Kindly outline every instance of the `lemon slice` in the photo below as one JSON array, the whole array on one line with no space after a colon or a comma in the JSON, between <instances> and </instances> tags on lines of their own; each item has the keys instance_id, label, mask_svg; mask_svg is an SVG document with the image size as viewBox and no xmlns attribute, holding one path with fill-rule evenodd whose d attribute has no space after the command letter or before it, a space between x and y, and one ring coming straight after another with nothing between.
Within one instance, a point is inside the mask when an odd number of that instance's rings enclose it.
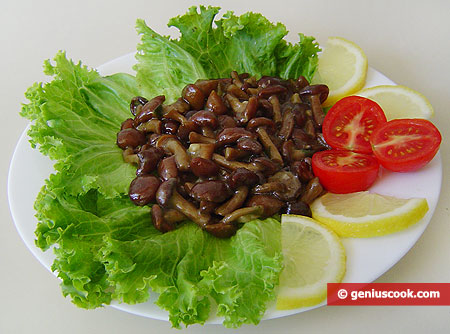
<instances>
[{"instance_id":1,"label":"lemon slice","mask_svg":"<svg viewBox=\"0 0 450 334\"><path fill-rule=\"evenodd\" d=\"M329 229L310 218L304 216L290 215L282 215L281 222L281 234L284 268L280 276L280 287L277 298L277 309L285 310L316 305L325 300L327 293L327 283L340 283L345 275L346 263L345 250L338 236Z\"/></svg>"},{"instance_id":2,"label":"lemon slice","mask_svg":"<svg viewBox=\"0 0 450 334\"><path fill-rule=\"evenodd\" d=\"M366 79L368 64L367 57L359 46L352 42L339 37L329 37L323 52L319 55L318 66L315 74L312 80L313 85L321 83L328 86L330 91L327 99L322 105L326 107L332 105L340 99L344 97L352 94L358 91L364 87Z\"/></svg>"},{"instance_id":3,"label":"lemon slice","mask_svg":"<svg viewBox=\"0 0 450 334\"><path fill-rule=\"evenodd\" d=\"M434 114L433 108L427 98L420 93L414 90L404 86L381 85L361 90L354 95L356 95L368 98L378 103L383 110L388 120L403 118L419 118L430 119Z\"/></svg>"},{"instance_id":4,"label":"lemon slice","mask_svg":"<svg viewBox=\"0 0 450 334\"><path fill-rule=\"evenodd\" d=\"M317 220L326 225L342 237L372 237L384 235L396 232L405 229L421 220L428 210L428 205L426 199L420 198L403 199L372 193L366 191L346 194L338 194L328 193L314 201L311 206L312 216Z\"/></svg>"}]
</instances>

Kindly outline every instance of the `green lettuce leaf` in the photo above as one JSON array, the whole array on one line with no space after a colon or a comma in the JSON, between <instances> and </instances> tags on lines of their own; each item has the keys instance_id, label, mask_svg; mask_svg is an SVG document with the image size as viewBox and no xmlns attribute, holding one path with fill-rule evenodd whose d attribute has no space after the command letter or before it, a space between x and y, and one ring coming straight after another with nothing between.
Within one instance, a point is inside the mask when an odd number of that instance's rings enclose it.
<instances>
[{"instance_id":1,"label":"green lettuce leaf","mask_svg":"<svg viewBox=\"0 0 450 334\"><path fill-rule=\"evenodd\" d=\"M137 20L136 27L139 34L141 34L141 42L137 48L136 58L138 62L134 67L137 73L136 77L140 87L146 96L151 98L158 95L165 95L167 102L174 102L181 94L182 89L188 84L194 82L198 79L205 79L207 76L202 67L193 55L169 39L158 34L146 25L143 20Z\"/></svg>"},{"instance_id":2,"label":"green lettuce leaf","mask_svg":"<svg viewBox=\"0 0 450 334\"><path fill-rule=\"evenodd\" d=\"M173 18L169 22L169 26L173 26L179 29L181 34L179 40L172 41L189 52L200 62L210 78L229 76L230 72L235 70L239 73L247 72L258 77L263 75L278 76L287 79L291 78L296 79L302 74L310 81L317 65L317 53L319 49L313 38L300 35L300 41L296 44L287 43L284 38L287 34L286 27L282 23L273 24L262 15L250 12L236 17L232 12L228 12L219 20L213 20L219 11L219 7L191 7L186 14Z\"/></svg>"},{"instance_id":3,"label":"green lettuce leaf","mask_svg":"<svg viewBox=\"0 0 450 334\"><path fill-rule=\"evenodd\" d=\"M217 315L225 317L224 325L228 327L236 327L244 323L258 323L266 310L268 302L274 298L274 288L277 284L281 266L280 223L273 219L257 220L245 224L234 237L225 240L216 238L201 230L192 223L186 223L175 231L152 238L122 242L110 238L103 250L110 281L115 283L114 299L128 303L146 301L149 296L149 289L160 294L156 304L169 311L169 317L174 327L179 327L182 322L186 325L205 322L209 317L211 310L210 296L217 302Z\"/></svg>"},{"instance_id":4,"label":"green lettuce leaf","mask_svg":"<svg viewBox=\"0 0 450 334\"><path fill-rule=\"evenodd\" d=\"M75 305L86 308L95 308L116 300L132 304L147 301L151 290L159 294L157 304L168 311L172 324L177 327L183 324L204 323L212 311L211 299L218 304L218 314L225 317L225 325L234 327L246 322L257 323L266 309L268 301L274 298L273 288L277 283L281 264L278 241L267 242L265 235L277 235L280 223L273 221L247 223L234 238L227 240L216 239L189 222L172 233L161 234L151 225L149 208L136 207L126 196L126 190L134 174L134 167L128 175L120 170L129 165L122 162L121 150L115 150L115 136L122 120L128 116L128 99L135 86L133 78L122 74L104 78L82 66L66 59L64 54L56 56L56 65L47 67L55 77L49 84L33 86L29 91L30 103L24 107L23 115L35 120L30 132L33 145L39 145L41 151L56 159L57 173L50 176L35 203L39 223L36 230L36 244L43 250L53 247L56 258L52 267L62 281L61 285L63 296L70 296ZM108 158L108 166L96 159L98 150ZM113 191L122 178L126 180L122 190ZM97 129L89 123L88 119L95 120ZM73 76L72 86L66 82Z\"/></svg>"},{"instance_id":5,"label":"green lettuce leaf","mask_svg":"<svg viewBox=\"0 0 450 334\"><path fill-rule=\"evenodd\" d=\"M55 58L55 66L46 61L45 73L54 77L48 84L35 84L25 93L30 103L23 106L21 115L33 121L28 133L33 146L38 146L41 152L56 161L55 169L71 175L67 180L66 190L75 195L95 188L108 197L113 197L126 193L129 185L135 174L135 168L128 164L123 163L122 150L116 146L116 136L121 123L130 116L129 103L132 97L138 95L137 85L133 76L126 74L118 74L108 77L102 77L95 71L67 59L64 53L58 53Z\"/></svg>"},{"instance_id":6,"label":"green lettuce leaf","mask_svg":"<svg viewBox=\"0 0 450 334\"><path fill-rule=\"evenodd\" d=\"M299 33L299 42L296 44L292 44L282 41L278 47L277 53L279 60L277 64L277 75L285 79L292 78L297 78L302 75L310 82L317 68L318 62L318 58L317 54L321 49L313 37Z\"/></svg>"},{"instance_id":7,"label":"green lettuce leaf","mask_svg":"<svg viewBox=\"0 0 450 334\"><path fill-rule=\"evenodd\" d=\"M149 208L136 207L124 196L108 200L95 189L76 196L69 195L65 190L65 185L68 176L59 173L52 176L40 193L35 205L39 222L35 233L37 237L36 245L45 251L53 245L56 258L52 266L52 270L57 272L62 281L61 285L64 296L70 295L74 303L80 307L89 308L97 307L110 303L112 291L100 252L103 246L105 237L126 241L147 238L160 234L151 224L149 217Z\"/></svg>"},{"instance_id":8,"label":"green lettuce leaf","mask_svg":"<svg viewBox=\"0 0 450 334\"><path fill-rule=\"evenodd\" d=\"M76 305L85 308L93 308L108 304L113 300L133 304L148 301L151 291L160 294L156 304L169 312L169 317L174 327L206 322L212 312L211 297L217 304L217 315L225 317L224 326L236 327L244 323L258 323L266 310L268 302L274 299L274 288L277 284L281 266L280 223L275 219L257 220L245 224L234 237L225 240L216 238L198 228L194 223L187 222L171 233L162 234L152 227L148 208L136 207L126 197L106 199L96 189L77 196L68 195L64 190L65 176L59 173L52 176L40 194L36 205L39 221L36 231L37 245L43 249L53 246L56 257L52 267L62 281L61 285L63 296L69 296Z\"/></svg>"},{"instance_id":9,"label":"green lettuce leaf","mask_svg":"<svg viewBox=\"0 0 450 334\"><path fill-rule=\"evenodd\" d=\"M231 240L227 247L216 248L217 252L213 264L208 270L201 273L203 277L201 284L211 289L211 293L218 306L217 315L225 317L224 326L229 327L237 327L245 323L258 324L267 309L267 304L275 298L275 288L278 284L279 275L282 269L281 240L281 227L279 221L271 219L257 220L245 224Z\"/></svg>"},{"instance_id":10,"label":"green lettuce leaf","mask_svg":"<svg viewBox=\"0 0 450 334\"><path fill-rule=\"evenodd\" d=\"M35 206L39 223L36 229L36 244L43 250L53 249L56 257L52 267L61 279L62 292L80 307L95 308L116 301L132 304L148 301L151 292L158 294L157 305L168 311L170 320L175 327L205 322L213 313L224 318L224 326L237 327L245 323L258 324L274 295L282 265L279 222L273 219L255 220L244 225L234 237L226 240L214 238L191 222L185 222L175 231L161 235L150 222L150 207L136 207L127 196L129 184L135 176L135 167L123 162L122 151L116 146L116 136L122 122L130 117L129 104L132 97L139 95L149 98L164 94L168 103L177 99L185 85L198 79L228 76L231 71L246 72L257 76L272 75L295 79L302 74L310 80L316 68L318 47L313 38L300 34L300 41L294 45L285 41L286 29L282 24L272 24L260 14L247 13L237 17L230 11L217 21L218 7L191 8L186 14L170 20L169 25L177 27L182 35L177 39L160 36L139 19L136 26L141 38L137 53L136 76L121 73L105 77L79 63L74 63L61 52L56 55L53 63L45 62L45 73L53 77L49 83L36 83L25 93L30 102L23 106L21 115L32 121L29 133L32 145L55 161L55 173L50 176L36 199Z\"/></svg>"}]
</instances>

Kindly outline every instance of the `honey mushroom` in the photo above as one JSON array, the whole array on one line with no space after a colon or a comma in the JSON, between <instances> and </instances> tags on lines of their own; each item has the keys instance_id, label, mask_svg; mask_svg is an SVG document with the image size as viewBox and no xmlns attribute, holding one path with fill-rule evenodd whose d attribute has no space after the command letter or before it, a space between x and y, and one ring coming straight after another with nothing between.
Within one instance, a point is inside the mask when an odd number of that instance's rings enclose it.
<instances>
[{"instance_id":1,"label":"honey mushroom","mask_svg":"<svg viewBox=\"0 0 450 334\"><path fill-rule=\"evenodd\" d=\"M312 172L309 158L314 152L328 148L321 135L323 112L321 105L328 95L328 88L323 85L310 85L303 76L293 81L264 75L259 80L245 73L240 74L233 70L228 78L202 80L186 85L178 99L170 104L165 103L166 98L162 95L149 99L138 96L130 101L130 110L134 118L125 119L117 136L117 145L122 149L124 161L137 166L136 177L130 184L129 198L138 206L150 205L153 225L163 233L174 230L180 222L190 220L206 231L217 237L225 238L234 235L241 224L256 218L265 218L281 212L310 215L309 204L324 191Z\"/></svg>"}]
</instances>

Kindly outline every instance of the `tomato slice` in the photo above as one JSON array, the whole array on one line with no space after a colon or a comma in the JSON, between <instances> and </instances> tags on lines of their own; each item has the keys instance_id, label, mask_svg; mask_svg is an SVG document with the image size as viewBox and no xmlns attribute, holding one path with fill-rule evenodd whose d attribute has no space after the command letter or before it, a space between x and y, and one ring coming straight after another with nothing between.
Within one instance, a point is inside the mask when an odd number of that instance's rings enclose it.
<instances>
[{"instance_id":1,"label":"tomato slice","mask_svg":"<svg viewBox=\"0 0 450 334\"><path fill-rule=\"evenodd\" d=\"M338 101L327 113L324 120L322 130L324 138L331 147L338 149L344 149L361 153L372 153L372 149L369 140L369 138L374 129L380 125L386 123L386 117L381 107L375 102L367 98L356 96L349 96Z\"/></svg>"},{"instance_id":2,"label":"tomato slice","mask_svg":"<svg viewBox=\"0 0 450 334\"><path fill-rule=\"evenodd\" d=\"M416 170L426 165L436 154L439 148L442 138L440 132L430 121L423 119L397 119L388 122L374 130L370 138L371 145L372 145L374 154L379 161L381 165L387 169L398 172L406 172Z\"/></svg>"},{"instance_id":3,"label":"tomato slice","mask_svg":"<svg viewBox=\"0 0 450 334\"><path fill-rule=\"evenodd\" d=\"M373 184L377 178L379 169L379 164L374 156L350 151L338 150L334 150L321 151L314 154L312 158L312 166L314 174L318 177L323 187L329 191L335 193L348 193L367 190Z\"/></svg>"}]
</instances>

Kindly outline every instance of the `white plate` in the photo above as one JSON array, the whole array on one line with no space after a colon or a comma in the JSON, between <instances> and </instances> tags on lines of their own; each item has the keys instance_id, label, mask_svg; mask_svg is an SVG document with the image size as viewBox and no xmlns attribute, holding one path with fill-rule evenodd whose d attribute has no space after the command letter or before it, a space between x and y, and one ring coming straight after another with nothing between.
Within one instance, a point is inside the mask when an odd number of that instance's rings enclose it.
<instances>
[{"instance_id":1,"label":"white plate","mask_svg":"<svg viewBox=\"0 0 450 334\"><path fill-rule=\"evenodd\" d=\"M347 270L344 282L367 283L375 280L399 261L418 240L430 221L439 197L442 177L442 165L439 153L429 165L417 172L411 173L393 173L383 170L382 175L371 189L371 191L403 198L418 197L425 197L428 201L430 209L424 218L418 223L404 231L386 236L366 239L343 239L347 254ZM34 245L34 232L37 222L33 205L34 201L46 178L54 171L52 162L46 157L30 147L26 129L19 140L11 162L8 181L8 193L11 212L18 231L26 245L38 260L49 270L54 258L52 251L43 252ZM153 297L150 301L138 305L118 304L113 304L112 307L141 316L164 320L168 320L168 313L158 308L153 302L157 297ZM102 75L106 75L121 72L133 73L131 67L135 63L134 54L129 54L102 65L98 69ZM395 84L385 76L369 67L366 87L384 84ZM276 318L302 312L323 305L286 311L277 311L272 304L265 314L264 319ZM220 323L221 319L212 317L208 323Z\"/></svg>"}]
</instances>

